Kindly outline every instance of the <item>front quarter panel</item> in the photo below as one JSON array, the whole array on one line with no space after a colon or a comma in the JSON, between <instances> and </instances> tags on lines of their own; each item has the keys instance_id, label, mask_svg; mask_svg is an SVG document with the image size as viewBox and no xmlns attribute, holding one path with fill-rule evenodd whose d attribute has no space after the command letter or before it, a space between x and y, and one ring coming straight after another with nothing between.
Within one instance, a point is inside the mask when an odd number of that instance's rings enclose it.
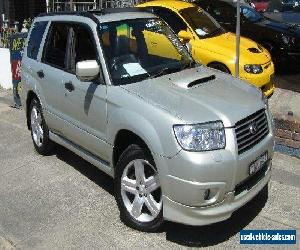
<instances>
[{"instance_id":1,"label":"front quarter panel","mask_svg":"<svg viewBox=\"0 0 300 250\"><path fill-rule=\"evenodd\" d=\"M172 157L181 150L180 146L178 144L174 135L172 125L178 123L179 119L171 115L163 109L150 104L141 98L131 93L119 86L108 86L108 126L107 135L108 141L112 146L118 132L123 129L131 131L141 138L147 145L153 154L155 154L166 157Z\"/></svg>"}]
</instances>

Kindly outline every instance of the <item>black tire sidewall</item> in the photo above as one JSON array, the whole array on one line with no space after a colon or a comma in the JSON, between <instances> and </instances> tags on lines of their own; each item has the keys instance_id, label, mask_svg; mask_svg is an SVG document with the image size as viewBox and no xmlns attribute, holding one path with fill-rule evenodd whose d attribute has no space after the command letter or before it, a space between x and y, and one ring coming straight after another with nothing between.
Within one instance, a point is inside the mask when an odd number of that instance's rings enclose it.
<instances>
[{"instance_id":1,"label":"black tire sidewall","mask_svg":"<svg viewBox=\"0 0 300 250\"><path fill-rule=\"evenodd\" d=\"M35 149L38 153L42 155L46 155L49 154L53 147L53 143L50 141L49 136L49 130L45 122L43 114L42 107L40 103L37 99L33 99L30 104L29 113L30 126L31 136ZM41 114L42 123L43 135L43 142L41 146L38 146L35 142L33 138L33 133L31 127L31 114L32 110L35 106Z\"/></svg>"},{"instance_id":2,"label":"black tire sidewall","mask_svg":"<svg viewBox=\"0 0 300 250\"><path fill-rule=\"evenodd\" d=\"M149 222L140 222L134 219L127 210L123 202L121 194L121 178L124 170L127 165L132 161L138 159L143 159L149 161L155 168L155 164L152 156L148 151L143 149L139 146L134 144L135 145L131 145L122 153L116 166L115 173L114 185L115 189L115 196L120 213L121 220L128 226L137 230L141 231L150 232L154 232L158 230L162 226L163 222L163 207L159 214L153 221Z\"/></svg>"},{"instance_id":3,"label":"black tire sidewall","mask_svg":"<svg viewBox=\"0 0 300 250\"><path fill-rule=\"evenodd\" d=\"M231 74L231 73L226 66L220 63L214 63L208 66L214 69L216 69L222 72L229 74Z\"/></svg>"}]
</instances>

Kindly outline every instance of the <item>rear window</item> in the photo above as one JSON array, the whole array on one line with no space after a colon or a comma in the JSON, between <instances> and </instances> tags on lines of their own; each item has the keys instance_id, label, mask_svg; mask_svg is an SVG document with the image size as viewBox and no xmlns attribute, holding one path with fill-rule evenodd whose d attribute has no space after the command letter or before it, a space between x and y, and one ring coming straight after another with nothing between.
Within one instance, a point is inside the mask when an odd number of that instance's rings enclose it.
<instances>
[{"instance_id":1,"label":"rear window","mask_svg":"<svg viewBox=\"0 0 300 250\"><path fill-rule=\"evenodd\" d=\"M40 22L35 22L32 30L30 36L27 49L27 56L32 59L36 60L39 50L42 39L48 22L47 21L44 21Z\"/></svg>"}]
</instances>

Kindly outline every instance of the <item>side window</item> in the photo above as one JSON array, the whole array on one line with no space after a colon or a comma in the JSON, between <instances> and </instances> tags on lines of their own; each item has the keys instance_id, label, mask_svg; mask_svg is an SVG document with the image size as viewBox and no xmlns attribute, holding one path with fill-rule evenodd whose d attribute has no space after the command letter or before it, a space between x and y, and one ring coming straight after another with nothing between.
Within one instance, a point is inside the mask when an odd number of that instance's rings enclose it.
<instances>
[{"instance_id":1,"label":"side window","mask_svg":"<svg viewBox=\"0 0 300 250\"><path fill-rule=\"evenodd\" d=\"M97 58L97 54L96 45L94 41L94 38L88 28L82 25L80 25L74 28L75 34L75 54L76 52L75 59L75 63L86 60L96 60Z\"/></svg>"},{"instance_id":2,"label":"side window","mask_svg":"<svg viewBox=\"0 0 300 250\"><path fill-rule=\"evenodd\" d=\"M44 21L42 22L35 22L32 30L30 36L28 43L27 52L27 56L32 59L36 60L39 50L42 39L48 22Z\"/></svg>"},{"instance_id":3,"label":"side window","mask_svg":"<svg viewBox=\"0 0 300 250\"><path fill-rule=\"evenodd\" d=\"M66 67L66 54L68 35L68 29L69 31L67 24L61 23L53 23L51 26L50 33L49 33L47 38L47 42L44 49L43 62L45 63L61 69L65 69Z\"/></svg>"},{"instance_id":4,"label":"side window","mask_svg":"<svg viewBox=\"0 0 300 250\"><path fill-rule=\"evenodd\" d=\"M67 68L71 73L75 73L76 63L81 62L79 61L93 60L97 60L97 51L95 42L91 32L87 27L81 24L73 24L71 28L70 29L70 38L73 38L72 45L70 44L74 49L70 49L69 52L69 60L70 64Z\"/></svg>"},{"instance_id":5,"label":"side window","mask_svg":"<svg viewBox=\"0 0 300 250\"><path fill-rule=\"evenodd\" d=\"M187 29L187 25L186 24L177 14L172 11L162 8L155 8L154 13L156 14L164 20L173 30L177 35L181 30L185 30Z\"/></svg>"},{"instance_id":6,"label":"side window","mask_svg":"<svg viewBox=\"0 0 300 250\"><path fill-rule=\"evenodd\" d=\"M225 23L230 23L234 20L235 14L230 7L219 5L221 6L215 6L211 8L209 12L211 13L211 14L217 21Z\"/></svg>"}]
</instances>

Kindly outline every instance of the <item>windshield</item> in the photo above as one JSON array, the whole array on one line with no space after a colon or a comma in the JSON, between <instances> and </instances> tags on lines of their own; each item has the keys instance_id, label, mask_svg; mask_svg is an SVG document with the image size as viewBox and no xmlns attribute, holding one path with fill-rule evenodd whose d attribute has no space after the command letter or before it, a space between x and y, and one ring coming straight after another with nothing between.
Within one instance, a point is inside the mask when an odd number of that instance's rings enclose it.
<instances>
[{"instance_id":1,"label":"windshield","mask_svg":"<svg viewBox=\"0 0 300 250\"><path fill-rule=\"evenodd\" d=\"M156 18L144 19L126 20L101 24L99 34L110 73L114 85L127 84L162 75L182 70L184 68L193 66L194 62L187 50L164 22Z\"/></svg>"},{"instance_id":2,"label":"windshield","mask_svg":"<svg viewBox=\"0 0 300 250\"><path fill-rule=\"evenodd\" d=\"M263 19L262 15L254 9L250 7L246 6L241 6L241 14L247 19L251 22L257 22Z\"/></svg>"},{"instance_id":3,"label":"windshield","mask_svg":"<svg viewBox=\"0 0 300 250\"><path fill-rule=\"evenodd\" d=\"M186 20L191 27L197 34L200 38L205 38L214 36L219 35L225 32L217 22L217 21L210 16L200 8L194 7L189 7L191 8L187 8L180 11L181 16Z\"/></svg>"}]
</instances>

